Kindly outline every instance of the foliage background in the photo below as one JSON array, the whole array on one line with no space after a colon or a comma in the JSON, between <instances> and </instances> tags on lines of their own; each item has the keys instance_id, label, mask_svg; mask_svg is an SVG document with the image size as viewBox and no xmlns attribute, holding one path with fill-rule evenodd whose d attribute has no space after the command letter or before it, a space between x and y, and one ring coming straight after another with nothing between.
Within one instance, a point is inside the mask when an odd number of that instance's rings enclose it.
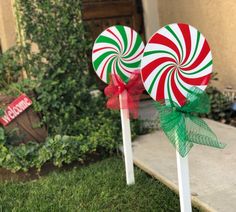
<instances>
[{"instance_id":1,"label":"foliage background","mask_svg":"<svg viewBox=\"0 0 236 212\"><path fill-rule=\"evenodd\" d=\"M42 144L31 142L17 146L14 146L11 140L12 136L7 134L1 130L0 152L1 152L0 166L14 171L23 170L27 171L30 168L35 167L39 169L42 165L48 161L52 161L56 166L60 166L64 163L69 163L74 160L84 160L87 156L96 152L103 155L113 152L117 148L121 138L121 129L119 112L106 109L105 104L105 97L101 94L94 96L91 95L91 91L97 88L94 78L94 73L89 71L88 66L92 43L86 36L81 16L81 2L77 0L46 0L42 1L34 0L15 0L16 8L18 28L22 30L18 33L20 37L18 45L6 52L0 59L0 74L3 80L0 80L1 91L9 95L18 95L20 91L28 94L33 92L33 103L34 110L42 114L42 122L47 126L49 133L49 138ZM132 130L134 136L139 129L138 122L134 122ZM22 77L22 70L26 73L27 78Z\"/></svg>"},{"instance_id":2,"label":"foliage background","mask_svg":"<svg viewBox=\"0 0 236 212\"><path fill-rule=\"evenodd\" d=\"M89 73L87 52L89 52L91 47L91 41L87 40L81 16L80 1L76 0L67 1L63 0L56 1L52 0L39 1L25 0L18 0L17 4L20 15L20 23L21 27L25 33L24 36L27 43L36 43L38 49L36 54L29 52L26 57L25 70L29 77L37 78L38 85L35 89L37 99L36 110L42 112L43 116L43 120L47 125L50 134L59 134L76 135L83 131L81 122L86 117L96 117L99 112L103 110L103 101L91 97L90 92L94 87L92 78L94 75ZM94 122L95 126L97 122L101 124L97 118Z\"/></svg>"}]
</instances>

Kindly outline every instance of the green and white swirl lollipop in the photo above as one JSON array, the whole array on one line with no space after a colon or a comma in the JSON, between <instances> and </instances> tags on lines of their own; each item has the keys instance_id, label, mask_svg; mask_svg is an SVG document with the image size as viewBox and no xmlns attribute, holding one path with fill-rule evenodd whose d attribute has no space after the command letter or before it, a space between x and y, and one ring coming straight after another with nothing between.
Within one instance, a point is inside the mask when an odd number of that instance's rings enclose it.
<instances>
[{"instance_id":1,"label":"green and white swirl lollipop","mask_svg":"<svg viewBox=\"0 0 236 212\"><path fill-rule=\"evenodd\" d=\"M101 33L96 40L93 47L92 54L92 60L94 69L99 78L105 82L105 83L109 83L110 79L110 75L113 74L118 75L124 83L128 83L131 76L132 72L136 71L140 67L142 55L144 50L144 44L139 34L135 31L129 27L120 25L116 25L108 28Z\"/></svg>"}]
</instances>

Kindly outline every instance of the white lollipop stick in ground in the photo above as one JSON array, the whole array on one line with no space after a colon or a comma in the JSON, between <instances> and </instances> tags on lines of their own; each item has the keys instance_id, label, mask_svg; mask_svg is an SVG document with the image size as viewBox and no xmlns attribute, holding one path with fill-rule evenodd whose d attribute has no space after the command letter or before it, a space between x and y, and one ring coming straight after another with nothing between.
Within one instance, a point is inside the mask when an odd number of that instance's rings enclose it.
<instances>
[{"instance_id":1,"label":"white lollipop stick in ground","mask_svg":"<svg viewBox=\"0 0 236 212\"><path fill-rule=\"evenodd\" d=\"M145 48L141 64L141 73L144 86L151 97L156 101L163 101L167 104L174 102L179 106L183 106L186 102L187 97L190 92L190 87L197 87L203 91L207 86L212 72L212 57L209 45L203 35L198 30L191 26L186 24L178 24L174 23L166 26L157 31L149 40ZM182 158L177 151L176 155L178 172L179 193L182 212L191 212L191 198L189 182L188 157Z\"/></svg>"},{"instance_id":2,"label":"white lollipop stick in ground","mask_svg":"<svg viewBox=\"0 0 236 212\"><path fill-rule=\"evenodd\" d=\"M144 48L144 44L141 37L137 32L130 28L125 26L117 25L108 28L101 33L96 40L93 47L92 60L94 69L101 80L108 84L110 82L110 78L111 74L115 74L119 76L122 81L126 84L130 79L133 75L132 74L140 68L140 64ZM128 116L128 109L121 109L121 116L122 128L123 140L126 174L127 184L129 185L134 183L134 179L133 162L131 140L130 124ZM127 94L124 91L119 97L121 104Z\"/></svg>"},{"instance_id":3,"label":"white lollipop stick in ground","mask_svg":"<svg viewBox=\"0 0 236 212\"><path fill-rule=\"evenodd\" d=\"M176 151L177 168L178 174L178 178L179 194L181 210L181 212L190 212L192 211L191 200L191 196L189 178L189 171L188 160L188 156L187 154L184 158L178 153L180 152Z\"/></svg>"},{"instance_id":4,"label":"white lollipop stick in ground","mask_svg":"<svg viewBox=\"0 0 236 212\"><path fill-rule=\"evenodd\" d=\"M122 130L123 142L123 148L125 161L126 179L127 185L130 185L135 183L134 175L133 158L132 148L131 137L130 121L128 117L129 117L129 110L127 109L121 109L123 108L122 103L127 100L127 92L125 89L119 96L120 103L121 107L120 111L121 117Z\"/></svg>"}]
</instances>

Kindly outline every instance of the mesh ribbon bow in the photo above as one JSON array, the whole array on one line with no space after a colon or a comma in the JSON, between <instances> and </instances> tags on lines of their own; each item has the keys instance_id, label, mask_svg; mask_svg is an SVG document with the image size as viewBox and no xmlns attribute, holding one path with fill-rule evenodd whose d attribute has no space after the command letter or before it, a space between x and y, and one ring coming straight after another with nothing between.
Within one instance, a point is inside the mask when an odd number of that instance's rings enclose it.
<instances>
[{"instance_id":1,"label":"mesh ribbon bow","mask_svg":"<svg viewBox=\"0 0 236 212\"><path fill-rule=\"evenodd\" d=\"M161 127L171 143L176 149L182 157L185 157L188 153L193 145L194 144L198 144L205 145L217 148L223 148L226 146L219 142L215 134L204 121L200 118L195 115L199 114L206 113L210 111L210 106L209 99L206 93L197 87L193 87L187 96L187 100L184 106L180 107L175 103L165 99L165 104L158 102L155 103L156 107L159 112L160 116L160 123Z\"/></svg>"},{"instance_id":2,"label":"mesh ribbon bow","mask_svg":"<svg viewBox=\"0 0 236 212\"><path fill-rule=\"evenodd\" d=\"M139 71L135 71L130 78L129 82L126 84L120 79L118 75L112 74L111 76L109 85L105 88L104 92L105 94L108 98L107 104L107 108L118 110L119 109L128 109L133 118L136 119L138 118L138 113L139 103L140 97L144 90L143 84L141 80L141 77ZM126 95L121 99L122 103L121 103L118 96L124 92L126 92Z\"/></svg>"}]
</instances>

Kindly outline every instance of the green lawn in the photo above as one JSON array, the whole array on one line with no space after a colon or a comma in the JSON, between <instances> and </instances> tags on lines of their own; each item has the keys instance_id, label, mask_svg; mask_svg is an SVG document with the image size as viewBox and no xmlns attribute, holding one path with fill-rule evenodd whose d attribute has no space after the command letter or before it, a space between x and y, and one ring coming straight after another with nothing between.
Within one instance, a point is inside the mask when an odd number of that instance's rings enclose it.
<instances>
[{"instance_id":1,"label":"green lawn","mask_svg":"<svg viewBox=\"0 0 236 212\"><path fill-rule=\"evenodd\" d=\"M124 163L120 158L114 157L97 162L85 167L75 168L69 171L56 171L38 180L27 182L12 182L0 183L0 211L47 211L45 212L54 211L110 211L158 211L175 212L179 211L179 201L178 196L161 183L147 175L138 168L135 169L136 184L132 186L126 186L125 180Z\"/></svg>"}]
</instances>

